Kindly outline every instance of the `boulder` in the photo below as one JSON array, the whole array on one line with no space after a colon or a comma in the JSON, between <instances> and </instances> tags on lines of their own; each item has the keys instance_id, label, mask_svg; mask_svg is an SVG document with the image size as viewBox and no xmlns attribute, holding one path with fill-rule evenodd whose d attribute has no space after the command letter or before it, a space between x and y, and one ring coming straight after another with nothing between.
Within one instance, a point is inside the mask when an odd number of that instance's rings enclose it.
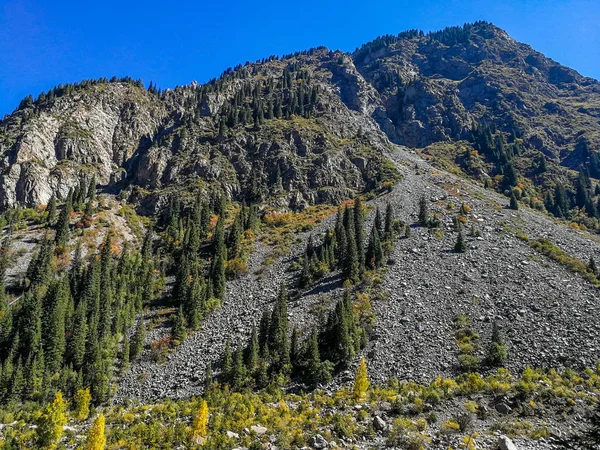
<instances>
[{"instance_id":1,"label":"boulder","mask_svg":"<svg viewBox=\"0 0 600 450\"><path fill-rule=\"evenodd\" d=\"M314 449L324 449L328 447L328 443L322 435L318 434L310 438L309 442L308 442L310 447Z\"/></svg>"},{"instance_id":2,"label":"boulder","mask_svg":"<svg viewBox=\"0 0 600 450\"><path fill-rule=\"evenodd\" d=\"M517 448L510 438L506 436L502 435L499 439L498 444L498 448L501 450L517 450Z\"/></svg>"}]
</instances>

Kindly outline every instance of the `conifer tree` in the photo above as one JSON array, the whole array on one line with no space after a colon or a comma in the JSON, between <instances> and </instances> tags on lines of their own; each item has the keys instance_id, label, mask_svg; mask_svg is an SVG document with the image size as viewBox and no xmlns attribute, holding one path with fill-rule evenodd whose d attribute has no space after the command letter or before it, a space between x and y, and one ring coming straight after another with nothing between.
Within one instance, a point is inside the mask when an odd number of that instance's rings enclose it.
<instances>
[{"instance_id":1,"label":"conifer tree","mask_svg":"<svg viewBox=\"0 0 600 450\"><path fill-rule=\"evenodd\" d=\"M113 301L112 276L112 231L108 230L100 250L100 283L99 292L100 296L99 313L99 337L102 338L110 336L113 314Z\"/></svg>"},{"instance_id":2,"label":"conifer tree","mask_svg":"<svg viewBox=\"0 0 600 450\"><path fill-rule=\"evenodd\" d=\"M179 345L185 340L187 333L186 334L185 319L182 307L180 306L176 315L173 322L172 333L172 337L175 345Z\"/></svg>"},{"instance_id":3,"label":"conifer tree","mask_svg":"<svg viewBox=\"0 0 600 450\"><path fill-rule=\"evenodd\" d=\"M223 299L225 294L226 274L225 272L226 268L227 251L224 239L224 218L221 214L215 230L214 243L214 255L211 270L211 277L213 288L214 296L219 299Z\"/></svg>"},{"instance_id":4,"label":"conifer tree","mask_svg":"<svg viewBox=\"0 0 600 450\"><path fill-rule=\"evenodd\" d=\"M88 228L92 225L93 221L94 208L92 199L88 199L84 210L84 214L82 219L82 223L84 227L84 228Z\"/></svg>"},{"instance_id":5,"label":"conifer tree","mask_svg":"<svg viewBox=\"0 0 600 450\"><path fill-rule=\"evenodd\" d=\"M87 318L87 309L85 299L81 299L77 305L73 318L73 324L69 338L68 345L68 353L69 359L75 368L79 368L83 365L85 353L87 335L88 331Z\"/></svg>"},{"instance_id":6,"label":"conifer tree","mask_svg":"<svg viewBox=\"0 0 600 450\"><path fill-rule=\"evenodd\" d=\"M375 224L372 229L367 250L366 259L367 265L371 268L375 268L380 266L383 261L383 252L379 235L379 233Z\"/></svg>"},{"instance_id":7,"label":"conifer tree","mask_svg":"<svg viewBox=\"0 0 600 450\"><path fill-rule=\"evenodd\" d=\"M93 175L90 181L90 183L87 191L87 195L90 201L91 202L95 200L96 196L96 179L95 175Z\"/></svg>"},{"instance_id":8,"label":"conifer tree","mask_svg":"<svg viewBox=\"0 0 600 450\"><path fill-rule=\"evenodd\" d=\"M360 197L361 196L357 196L354 203L353 214L354 220L355 242L358 260L358 273L359 277L363 273L365 265L364 238L364 206Z\"/></svg>"},{"instance_id":9,"label":"conifer tree","mask_svg":"<svg viewBox=\"0 0 600 450\"><path fill-rule=\"evenodd\" d=\"M384 236L384 240L390 240L392 235L393 224L394 218L393 208L390 202L388 202L386 208L386 213L384 233L383 236Z\"/></svg>"},{"instance_id":10,"label":"conifer tree","mask_svg":"<svg viewBox=\"0 0 600 450\"><path fill-rule=\"evenodd\" d=\"M69 225L70 217L72 210L72 206L71 201L69 196L60 213L57 221L55 226L56 232L55 238L55 242L58 247L64 247L69 239Z\"/></svg>"},{"instance_id":11,"label":"conifer tree","mask_svg":"<svg viewBox=\"0 0 600 450\"><path fill-rule=\"evenodd\" d=\"M358 281L360 272L359 265L358 250L356 245L353 214L351 208L346 208L344 216L344 234L346 238L345 252L344 256L342 269L344 278L353 282Z\"/></svg>"},{"instance_id":12,"label":"conifer tree","mask_svg":"<svg viewBox=\"0 0 600 450\"><path fill-rule=\"evenodd\" d=\"M240 390L243 388L245 382L246 374L246 368L244 364L243 353L241 349L237 349L234 354L233 358L234 362L233 364L232 383L235 389Z\"/></svg>"},{"instance_id":13,"label":"conifer tree","mask_svg":"<svg viewBox=\"0 0 600 450\"><path fill-rule=\"evenodd\" d=\"M377 229L380 234L383 233L384 229L383 227L383 223L379 206L377 206L374 221L374 225Z\"/></svg>"},{"instance_id":14,"label":"conifer tree","mask_svg":"<svg viewBox=\"0 0 600 450\"><path fill-rule=\"evenodd\" d=\"M291 339L290 344L290 360L293 367L297 366L301 356L300 354L299 331L295 326L292 331Z\"/></svg>"},{"instance_id":15,"label":"conifer tree","mask_svg":"<svg viewBox=\"0 0 600 450\"><path fill-rule=\"evenodd\" d=\"M129 339L125 335L123 342L123 347L121 355L121 365L120 370L121 374L125 373L129 366L130 358L130 346Z\"/></svg>"},{"instance_id":16,"label":"conifer tree","mask_svg":"<svg viewBox=\"0 0 600 450\"><path fill-rule=\"evenodd\" d=\"M467 245L464 238L463 234L462 229L459 229L459 230L456 242L454 248L455 252L460 253L465 253L467 249Z\"/></svg>"},{"instance_id":17,"label":"conifer tree","mask_svg":"<svg viewBox=\"0 0 600 450\"><path fill-rule=\"evenodd\" d=\"M596 275L598 275L598 270L594 259L591 255L587 266L587 270L593 274Z\"/></svg>"},{"instance_id":18,"label":"conifer tree","mask_svg":"<svg viewBox=\"0 0 600 450\"><path fill-rule=\"evenodd\" d=\"M316 330L313 330L307 344L306 354L307 366L308 377L312 385L315 386L321 381L320 373L322 364L319 351L318 343L317 334Z\"/></svg>"},{"instance_id":19,"label":"conifer tree","mask_svg":"<svg viewBox=\"0 0 600 450\"><path fill-rule=\"evenodd\" d=\"M54 223L56 219L56 213L57 209L56 198L55 194L53 193L50 199L46 211L47 209L46 219L46 223L50 226L54 225Z\"/></svg>"},{"instance_id":20,"label":"conifer tree","mask_svg":"<svg viewBox=\"0 0 600 450\"><path fill-rule=\"evenodd\" d=\"M428 226L429 222L429 215L427 201L424 195L420 197L419 204L419 222L420 226L424 227Z\"/></svg>"},{"instance_id":21,"label":"conifer tree","mask_svg":"<svg viewBox=\"0 0 600 450\"><path fill-rule=\"evenodd\" d=\"M63 428L67 421L66 412L66 403L63 399L62 394L59 390L55 395L54 399L46 408L38 420L36 432L37 436L37 442L40 448L51 449L55 448L61 435L62 435Z\"/></svg>"},{"instance_id":22,"label":"conifer tree","mask_svg":"<svg viewBox=\"0 0 600 450\"><path fill-rule=\"evenodd\" d=\"M142 319L140 318L138 322L132 339L130 352L131 354L131 360L133 360L139 356L143 351L146 332L146 329Z\"/></svg>"},{"instance_id":23,"label":"conifer tree","mask_svg":"<svg viewBox=\"0 0 600 450\"><path fill-rule=\"evenodd\" d=\"M65 327L65 309L69 300L70 295L68 281L65 279L54 284L53 288L49 290L44 302L44 308L46 311L43 330L43 343L45 354L47 369L49 373L56 373L60 370L66 346Z\"/></svg>"},{"instance_id":24,"label":"conifer tree","mask_svg":"<svg viewBox=\"0 0 600 450\"><path fill-rule=\"evenodd\" d=\"M362 399L365 395L369 387L370 383L368 379L367 369L366 362L363 356L357 370L353 387L353 394L354 398L358 400Z\"/></svg>"},{"instance_id":25,"label":"conifer tree","mask_svg":"<svg viewBox=\"0 0 600 450\"><path fill-rule=\"evenodd\" d=\"M222 371L224 379L231 383L232 379L234 364L233 356L231 350L231 344L228 338L226 343L224 360L223 365Z\"/></svg>"},{"instance_id":26,"label":"conifer tree","mask_svg":"<svg viewBox=\"0 0 600 450\"><path fill-rule=\"evenodd\" d=\"M276 368L280 371L286 371L290 363L290 352L288 336L289 323L287 309L287 290L285 284L282 283L279 294L271 314L269 333L270 348Z\"/></svg>"},{"instance_id":27,"label":"conifer tree","mask_svg":"<svg viewBox=\"0 0 600 450\"><path fill-rule=\"evenodd\" d=\"M305 288L311 285L312 281L312 273L310 265L309 258L306 253L305 254L302 260L302 269L300 274L299 283L301 287Z\"/></svg>"},{"instance_id":28,"label":"conifer tree","mask_svg":"<svg viewBox=\"0 0 600 450\"><path fill-rule=\"evenodd\" d=\"M250 373L254 373L257 368L259 360L259 346L258 335L255 327L253 325L250 339L248 345L246 353L246 359L245 363Z\"/></svg>"},{"instance_id":29,"label":"conifer tree","mask_svg":"<svg viewBox=\"0 0 600 450\"><path fill-rule=\"evenodd\" d=\"M104 413L100 413L98 417L97 417L89 431L85 446L85 450L104 450L106 446L105 421Z\"/></svg>"},{"instance_id":30,"label":"conifer tree","mask_svg":"<svg viewBox=\"0 0 600 450\"><path fill-rule=\"evenodd\" d=\"M518 210L519 208L519 206L518 201L514 192L514 190L511 194L509 208L514 210Z\"/></svg>"},{"instance_id":31,"label":"conifer tree","mask_svg":"<svg viewBox=\"0 0 600 450\"><path fill-rule=\"evenodd\" d=\"M260 353L262 358L264 351L268 348L269 342L269 337L270 321L269 312L265 310L262 315L259 327L259 332L258 336Z\"/></svg>"},{"instance_id":32,"label":"conifer tree","mask_svg":"<svg viewBox=\"0 0 600 450\"><path fill-rule=\"evenodd\" d=\"M229 250L229 258L232 259L236 257L238 253L242 235L243 229L243 210L241 210L236 216L232 225L229 230L229 233L227 242L227 246Z\"/></svg>"},{"instance_id":33,"label":"conifer tree","mask_svg":"<svg viewBox=\"0 0 600 450\"><path fill-rule=\"evenodd\" d=\"M492 337L490 346L488 350L488 361L490 365L497 367L502 366L507 357L507 351L506 346L501 337L498 325L496 321L494 321L492 331Z\"/></svg>"}]
</instances>

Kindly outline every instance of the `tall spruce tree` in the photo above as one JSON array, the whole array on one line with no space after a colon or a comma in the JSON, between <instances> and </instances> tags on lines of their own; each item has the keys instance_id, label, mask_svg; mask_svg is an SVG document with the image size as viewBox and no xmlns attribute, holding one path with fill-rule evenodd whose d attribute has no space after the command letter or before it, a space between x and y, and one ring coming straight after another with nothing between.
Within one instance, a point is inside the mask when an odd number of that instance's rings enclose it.
<instances>
[{"instance_id":1,"label":"tall spruce tree","mask_svg":"<svg viewBox=\"0 0 600 450\"><path fill-rule=\"evenodd\" d=\"M269 333L270 351L276 370L283 373L289 369L290 361L290 352L288 332L289 328L289 323L287 309L287 303L288 299L286 285L282 284L276 301L271 314Z\"/></svg>"},{"instance_id":2,"label":"tall spruce tree","mask_svg":"<svg viewBox=\"0 0 600 450\"><path fill-rule=\"evenodd\" d=\"M420 226L424 227L428 226L429 222L429 215L427 201L424 195L420 197L419 204L419 212L418 216L419 220L419 224Z\"/></svg>"},{"instance_id":3,"label":"tall spruce tree","mask_svg":"<svg viewBox=\"0 0 600 450\"><path fill-rule=\"evenodd\" d=\"M356 196L354 203L353 213L354 221L355 243L356 246L358 259L358 271L359 277L363 273L365 265L364 233L364 206L360 197L361 196Z\"/></svg>"}]
</instances>

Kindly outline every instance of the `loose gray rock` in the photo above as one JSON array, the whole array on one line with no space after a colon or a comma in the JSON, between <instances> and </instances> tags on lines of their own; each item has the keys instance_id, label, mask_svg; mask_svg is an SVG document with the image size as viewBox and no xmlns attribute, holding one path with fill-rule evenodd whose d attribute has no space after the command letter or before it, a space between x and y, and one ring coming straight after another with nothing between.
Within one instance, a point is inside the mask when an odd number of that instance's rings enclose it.
<instances>
[{"instance_id":1,"label":"loose gray rock","mask_svg":"<svg viewBox=\"0 0 600 450\"><path fill-rule=\"evenodd\" d=\"M251 431L255 433L259 436L263 435L267 432L267 428L259 425L254 425L250 427Z\"/></svg>"},{"instance_id":2,"label":"loose gray rock","mask_svg":"<svg viewBox=\"0 0 600 450\"><path fill-rule=\"evenodd\" d=\"M375 430L379 431L383 431L385 430L387 426L385 421L380 417L379 416L375 416L373 420L373 426Z\"/></svg>"},{"instance_id":3,"label":"loose gray rock","mask_svg":"<svg viewBox=\"0 0 600 450\"><path fill-rule=\"evenodd\" d=\"M319 434L315 435L315 436L311 437L309 441L309 445L313 448L317 450L320 449L324 449L328 447L328 443L325 439L324 437Z\"/></svg>"},{"instance_id":4,"label":"loose gray rock","mask_svg":"<svg viewBox=\"0 0 600 450\"><path fill-rule=\"evenodd\" d=\"M517 448L510 438L506 436L502 435L500 437L498 441L498 446L500 450L518 450Z\"/></svg>"}]
</instances>

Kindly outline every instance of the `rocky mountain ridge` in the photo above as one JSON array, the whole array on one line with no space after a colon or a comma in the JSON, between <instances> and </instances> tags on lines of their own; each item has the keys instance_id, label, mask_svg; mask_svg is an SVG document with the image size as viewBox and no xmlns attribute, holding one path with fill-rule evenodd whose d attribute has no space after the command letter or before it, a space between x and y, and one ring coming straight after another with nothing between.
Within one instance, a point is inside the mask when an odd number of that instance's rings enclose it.
<instances>
[{"instance_id":1,"label":"rocky mountain ridge","mask_svg":"<svg viewBox=\"0 0 600 450\"><path fill-rule=\"evenodd\" d=\"M576 169L582 160L573 154L577 141L585 137L593 149L599 144L597 130L600 113L600 84L556 63L515 40L491 24L480 22L425 35L415 31L379 38L350 54L319 48L280 58L274 57L226 71L220 78L203 85L194 84L161 92L153 87L150 92L132 81L106 80L26 103L0 123L1 182L0 203L3 208L16 205L33 206L46 203L54 190L61 199L84 177L95 175L100 185L121 191L152 210L165 199L163 194L176 184L185 191L202 180L237 199L269 199L276 205L294 208L322 202L334 203L379 181L372 176L387 164L381 155L391 141L411 147L423 147L434 142L464 139L479 123L489 123L507 133L517 133L528 148L542 153L550 160Z\"/></svg>"}]
</instances>

